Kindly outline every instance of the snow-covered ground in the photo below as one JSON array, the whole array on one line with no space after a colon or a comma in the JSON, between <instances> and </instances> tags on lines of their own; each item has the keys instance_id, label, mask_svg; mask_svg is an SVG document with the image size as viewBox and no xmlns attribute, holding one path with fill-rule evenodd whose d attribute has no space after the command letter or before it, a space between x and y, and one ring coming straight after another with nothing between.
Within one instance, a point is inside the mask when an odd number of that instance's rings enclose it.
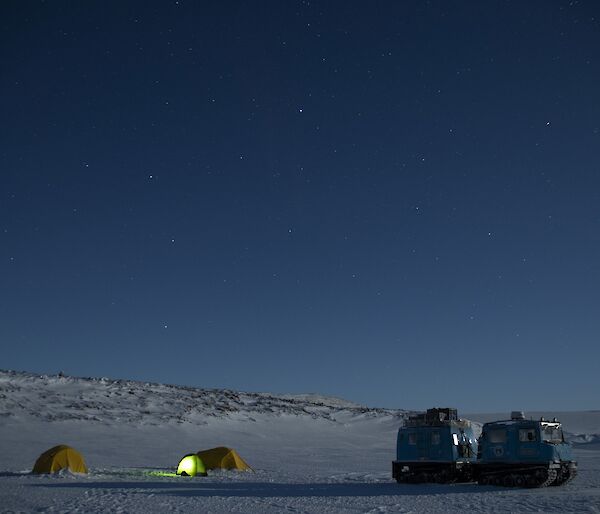
<instances>
[{"instance_id":1,"label":"snow-covered ground","mask_svg":"<svg viewBox=\"0 0 600 514\"><path fill-rule=\"evenodd\" d=\"M0 371L0 512L316 512L600 512L600 412L560 413L559 418L574 441L580 472L573 482L563 487L540 489L508 489L467 484L449 485L398 485L390 478L396 432L407 412L367 408L343 400L312 395L281 395L187 388L120 380L72 378ZM216 446L233 446L256 472L214 472L205 478L159 477L148 474L154 470L172 470L184 454ZM83 453L91 473L81 476L65 473L54 476L28 474L39 454L55 444L69 444ZM472 420L487 421L488 415L472 415ZM488 419L498 419L508 414L502 413Z\"/></svg>"}]
</instances>

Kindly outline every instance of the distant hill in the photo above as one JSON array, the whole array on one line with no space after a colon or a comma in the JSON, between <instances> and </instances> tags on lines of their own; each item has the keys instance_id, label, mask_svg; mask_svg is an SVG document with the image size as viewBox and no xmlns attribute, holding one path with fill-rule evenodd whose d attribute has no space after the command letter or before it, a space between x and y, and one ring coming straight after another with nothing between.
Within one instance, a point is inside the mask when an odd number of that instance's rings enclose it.
<instances>
[{"instance_id":1,"label":"distant hill","mask_svg":"<svg viewBox=\"0 0 600 514\"><path fill-rule=\"evenodd\" d=\"M59 375L39 375L30 373L1 370L0 375L0 419L24 420L33 418L50 422L73 420L85 420L108 424L141 423L148 425L163 425L167 423L201 423L211 418L232 418L249 421L272 416L298 416L337 422L351 418L363 418L390 417L397 418L400 424L407 415L407 411L365 407L345 400L315 394L289 395L244 392L222 389L205 389L127 380L102 378L83 378Z\"/></svg>"}]
</instances>

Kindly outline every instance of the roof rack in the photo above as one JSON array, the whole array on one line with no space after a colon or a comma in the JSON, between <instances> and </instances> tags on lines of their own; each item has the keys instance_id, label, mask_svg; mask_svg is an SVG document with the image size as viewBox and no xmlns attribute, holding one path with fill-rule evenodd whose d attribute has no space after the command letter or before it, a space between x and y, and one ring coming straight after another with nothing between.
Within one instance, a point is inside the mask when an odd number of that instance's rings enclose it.
<instances>
[{"instance_id":1,"label":"roof rack","mask_svg":"<svg viewBox=\"0 0 600 514\"><path fill-rule=\"evenodd\" d=\"M409 417L406 423L406 426L437 426L446 424L451 421L458 421L457 409L451 408L430 408L426 412L417 414Z\"/></svg>"}]
</instances>

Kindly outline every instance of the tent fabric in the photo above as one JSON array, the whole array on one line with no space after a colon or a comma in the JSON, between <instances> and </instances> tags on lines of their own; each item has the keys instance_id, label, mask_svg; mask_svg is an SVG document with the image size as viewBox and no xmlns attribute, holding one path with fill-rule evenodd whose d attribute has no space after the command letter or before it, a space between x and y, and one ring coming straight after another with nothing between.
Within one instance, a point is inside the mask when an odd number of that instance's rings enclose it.
<instances>
[{"instance_id":1,"label":"tent fabric","mask_svg":"<svg viewBox=\"0 0 600 514\"><path fill-rule=\"evenodd\" d=\"M197 454L204 464L206 469L223 469L246 470L253 470L239 455L235 450L225 447L219 447L197 452Z\"/></svg>"},{"instance_id":2,"label":"tent fabric","mask_svg":"<svg viewBox=\"0 0 600 514\"><path fill-rule=\"evenodd\" d=\"M41 454L35 463L32 473L38 474L47 473L54 473L66 468L72 472L81 473L87 473L88 470L81 454L71 447L64 445L58 445Z\"/></svg>"}]
</instances>

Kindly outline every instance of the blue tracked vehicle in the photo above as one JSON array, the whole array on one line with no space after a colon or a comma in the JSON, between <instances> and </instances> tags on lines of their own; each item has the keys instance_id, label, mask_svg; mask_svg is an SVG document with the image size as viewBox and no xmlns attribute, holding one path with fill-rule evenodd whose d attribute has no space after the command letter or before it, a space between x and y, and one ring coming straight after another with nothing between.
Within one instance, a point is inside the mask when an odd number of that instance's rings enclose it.
<instances>
[{"instance_id":1,"label":"blue tracked vehicle","mask_svg":"<svg viewBox=\"0 0 600 514\"><path fill-rule=\"evenodd\" d=\"M443 483L476 481L480 484L513 487L535 487L558 486L565 484L574 478L577 472L577 463L573 460L571 446L564 439L561 424L555 419L551 421L526 419L522 412L512 412L511 419L490 422L483 425L480 437L476 441L471 423L458 418L456 409L446 408L434 408L410 417L398 431L396 459L393 463L393 476L399 483L417 483L432 482Z\"/></svg>"},{"instance_id":2,"label":"blue tracked vehicle","mask_svg":"<svg viewBox=\"0 0 600 514\"><path fill-rule=\"evenodd\" d=\"M570 444L565 442L561 425L556 419L549 421L543 419L537 420L526 420L522 412L514 411L509 420L484 423L479 441L478 457L475 476L480 484L487 484L523 487L539 487L563 485L573 479L577 472L577 464L573 459Z\"/></svg>"},{"instance_id":3,"label":"blue tracked vehicle","mask_svg":"<svg viewBox=\"0 0 600 514\"><path fill-rule=\"evenodd\" d=\"M393 476L399 483L414 483L431 482L444 483L473 481L473 466L477 453L477 443L470 421L458 419L456 408L433 408L424 413L409 417L405 425L399 429L397 441L397 454L392 466Z\"/></svg>"}]
</instances>

